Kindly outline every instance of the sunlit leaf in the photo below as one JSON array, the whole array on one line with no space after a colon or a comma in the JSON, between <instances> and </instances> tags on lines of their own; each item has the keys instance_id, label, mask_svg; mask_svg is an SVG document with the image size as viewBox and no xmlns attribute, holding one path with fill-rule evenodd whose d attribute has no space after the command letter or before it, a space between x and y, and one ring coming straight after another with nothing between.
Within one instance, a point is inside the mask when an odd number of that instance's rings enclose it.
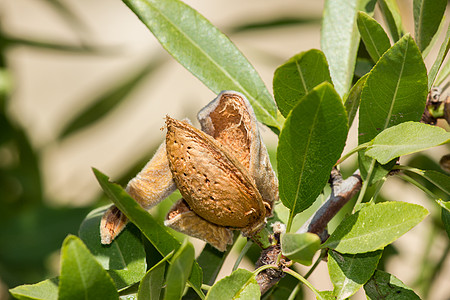
<instances>
[{"instance_id":1,"label":"sunlit leaf","mask_svg":"<svg viewBox=\"0 0 450 300\"><path fill-rule=\"evenodd\" d=\"M124 0L125 4L131 9L152 32L166 50L188 70L199 79L216 94L223 90L233 90L243 93L251 103L257 117L262 123L277 128L281 127L277 118L277 111L275 103L260 77L254 68L232 42L221 32L199 13L186 4L178 0L166 0L162 1L152 0Z\"/></svg>"},{"instance_id":2,"label":"sunlit leaf","mask_svg":"<svg viewBox=\"0 0 450 300\"><path fill-rule=\"evenodd\" d=\"M321 48L325 55L329 65L330 73L335 89L341 97L349 90L352 82L355 65L357 51L360 39L356 23L356 16L358 11L364 11L372 14L376 1L370 0L365 0L361 1L355 0L326 0L324 9L321 33Z\"/></svg>"},{"instance_id":3,"label":"sunlit leaf","mask_svg":"<svg viewBox=\"0 0 450 300\"><path fill-rule=\"evenodd\" d=\"M403 202L384 202L367 206L363 208L356 213L345 218L339 225L329 238L323 245L323 247L329 247L341 253L355 254L379 250L391 243L418 224L428 215L428 211L421 206L414 204Z\"/></svg>"},{"instance_id":4,"label":"sunlit leaf","mask_svg":"<svg viewBox=\"0 0 450 300\"><path fill-rule=\"evenodd\" d=\"M369 54L373 61L377 62L384 52L386 52L391 46L389 39L387 35L381 25L374 19L367 14L363 12L358 12L357 23L360 35Z\"/></svg>"},{"instance_id":5,"label":"sunlit leaf","mask_svg":"<svg viewBox=\"0 0 450 300\"><path fill-rule=\"evenodd\" d=\"M226 299L255 300L260 299L260 289L258 284L256 281L255 276L252 272L242 269L238 269L230 275L222 279L212 286L207 295L205 300Z\"/></svg>"},{"instance_id":6,"label":"sunlit leaf","mask_svg":"<svg viewBox=\"0 0 450 300\"><path fill-rule=\"evenodd\" d=\"M141 236L140 232L133 224L129 224L123 232L108 246L100 244L100 221L107 207L101 207L89 213L85 220L81 223L79 231L79 236L104 269L106 269L114 281L117 288L120 290L133 284L140 281L145 274L147 266L146 261L146 254L141 240Z\"/></svg>"},{"instance_id":7,"label":"sunlit leaf","mask_svg":"<svg viewBox=\"0 0 450 300\"><path fill-rule=\"evenodd\" d=\"M382 251L378 251L359 254L342 254L335 251L328 251L328 269L334 288L333 292L337 299L346 299L358 291L370 278L374 272L377 266L382 253Z\"/></svg>"},{"instance_id":8,"label":"sunlit leaf","mask_svg":"<svg viewBox=\"0 0 450 300\"><path fill-rule=\"evenodd\" d=\"M444 15L447 4L447 0L414 0L413 3L414 18L415 32L415 39L418 46L421 51L424 51L430 43L434 36L437 32L441 21Z\"/></svg>"},{"instance_id":9,"label":"sunlit leaf","mask_svg":"<svg viewBox=\"0 0 450 300\"><path fill-rule=\"evenodd\" d=\"M394 276L381 270L377 270L371 279L364 285L364 289L368 300L388 299L403 300L420 300L420 297L411 289L405 285L398 279Z\"/></svg>"},{"instance_id":10,"label":"sunlit leaf","mask_svg":"<svg viewBox=\"0 0 450 300\"><path fill-rule=\"evenodd\" d=\"M441 66L450 48L450 25L447 29L446 35L444 40L441 46L435 61L432 66L429 73L428 87L430 90L433 85L438 73Z\"/></svg>"},{"instance_id":11,"label":"sunlit leaf","mask_svg":"<svg viewBox=\"0 0 450 300\"><path fill-rule=\"evenodd\" d=\"M388 26L392 38L396 43L404 34L405 30L404 32L401 16L396 0L379 0L378 3L383 16Z\"/></svg>"},{"instance_id":12,"label":"sunlit leaf","mask_svg":"<svg viewBox=\"0 0 450 300\"><path fill-rule=\"evenodd\" d=\"M403 155L409 154L417 152L443 144L450 142L450 133L441 128L418 122L405 122L389 128L383 131L375 137L364 154L375 159L381 164L385 164L393 159Z\"/></svg>"},{"instance_id":13,"label":"sunlit leaf","mask_svg":"<svg viewBox=\"0 0 450 300\"><path fill-rule=\"evenodd\" d=\"M305 233L286 233L282 235L281 242L282 254L292 260L308 266L311 265L313 257L320 248L321 241L319 236L312 233L307 232Z\"/></svg>"},{"instance_id":14,"label":"sunlit leaf","mask_svg":"<svg viewBox=\"0 0 450 300\"><path fill-rule=\"evenodd\" d=\"M279 139L277 156L280 185L280 198L285 206L289 208L292 216L308 208L315 200L328 180L332 167L339 158L344 146L348 130L346 113L341 100L329 82L325 82L316 87L300 101L288 115Z\"/></svg>"},{"instance_id":15,"label":"sunlit leaf","mask_svg":"<svg viewBox=\"0 0 450 300\"><path fill-rule=\"evenodd\" d=\"M59 295L58 299L62 300L69 299L94 299L118 299L118 294L112 279L92 255L87 248L79 238L70 234L64 241L61 252L61 272L59 284Z\"/></svg>"},{"instance_id":16,"label":"sunlit leaf","mask_svg":"<svg viewBox=\"0 0 450 300\"><path fill-rule=\"evenodd\" d=\"M305 95L311 91L314 87L323 82L326 81L331 83L328 67L325 56L320 50L313 49L308 51L300 53L292 57L275 71L273 82L274 96L281 114L286 117L298 101Z\"/></svg>"},{"instance_id":17,"label":"sunlit leaf","mask_svg":"<svg viewBox=\"0 0 450 300\"><path fill-rule=\"evenodd\" d=\"M16 299L25 300L58 300L58 285L59 281L57 277L52 279L48 279L44 281L34 284L21 285L9 290L9 291Z\"/></svg>"}]
</instances>

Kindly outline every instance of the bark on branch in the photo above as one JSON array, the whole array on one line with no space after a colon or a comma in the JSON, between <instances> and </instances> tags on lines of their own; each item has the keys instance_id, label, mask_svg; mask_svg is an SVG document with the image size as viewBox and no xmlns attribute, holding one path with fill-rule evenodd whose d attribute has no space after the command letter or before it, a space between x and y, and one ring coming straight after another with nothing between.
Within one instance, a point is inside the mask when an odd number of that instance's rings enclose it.
<instances>
[{"instance_id":1,"label":"bark on branch","mask_svg":"<svg viewBox=\"0 0 450 300\"><path fill-rule=\"evenodd\" d=\"M362 181L359 170L347 179L343 180L342 176L337 169L333 169L330 176L330 184L332 191L329 197L313 215L296 233L310 232L317 234L322 237L328 223L351 198L361 189ZM260 272L255 278L260 286L261 294L265 293L281 279L285 275L281 269L290 263L288 259L283 257L279 262L280 270L269 269ZM261 255L255 267L267 264L276 264L281 251L281 246L278 244L262 251Z\"/></svg>"}]
</instances>

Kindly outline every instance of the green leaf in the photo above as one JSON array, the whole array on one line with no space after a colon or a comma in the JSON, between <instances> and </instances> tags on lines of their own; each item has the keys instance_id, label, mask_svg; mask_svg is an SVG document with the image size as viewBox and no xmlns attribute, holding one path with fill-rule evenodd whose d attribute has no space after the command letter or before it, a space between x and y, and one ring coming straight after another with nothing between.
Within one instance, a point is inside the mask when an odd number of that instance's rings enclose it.
<instances>
[{"instance_id":1,"label":"green leaf","mask_svg":"<svg viewBox=\"0 0 450 300\"><path fill-rule=\"evenodd\" d=\"M427 48L434 36L437 32L446 9L447 0L414 0L413 3L414 18L415 32L415 39L418 46L421 51L423 51Z\"/></svg>"},{"instance_id":2,"label":"green leaf","mask_svg":"<svg viewBox=\"0 0 450 300\"><path fill-rule=\"evenodd\" d=\"M191 272L194 260L194 254L195 256L194 248L190 242L186 240L185 241L176 252L171 260L166 279L166 285L164 299L167 300L176 300L180 299L183 294L185 287L187 281Z\"/></svg>"},{"instance_id":3,"label":"green leaf","mask_svg":"<svg viewBox=\"0 0 450 300\"><path fill-rule=\"evenodd\" d=\"M420 205L402 202L386 202L364 207L356 213L345 218L339 225L329 238L323 245L323 247L328 247L342 253L355 254L373 251L381 249L388 245L418 224L428 215L428 211Z\"/></svg>"},{"instance_id":4,"label":"green leaf","mask_svg":"<svg viewBox=\"0 0 450 300\"><path fill-rule=\"evenodd\" d=\"M158 251L161 255L165 256L169 254L171 251L180 247L180 242L170 234L166 227L155 221L153 217L146 211L130 196L126 192L121 186L108 181L108 177L96 169L93 169L94 173L102 188L107 195L122 212L126 215L129 220L135 224ZM195 261L189 282L199 291L202 283L202 271Z\"/></svg>"},{"instance_id":5,"label":"green leaf","mask_svg":"<svg viewBox=\"0 0 450 300\"><path fill-rule=\"evenodd\" d=\"M389 127L408 121L419 121L425 108L425 104L428 91L427 86L427 72L420 52L411 36L407 34L387 51L380 59L370 73L362 90L359 117L359 145L371 141L380 132ZM360 163L360 167L363 177L365 177L372 160L364 156L364 152L359 152ZM387 174L393 164L383 169L377 164L374 182Z\"/></svg>"},{"instance_id":6,"label":"green leaf","mask_svg":"<svg viewBox=\"0 0 450 300\"><path fill-rule=\"evenodd\" d=\"M127 98L127 97L146 77L148 75L162 65L162 59L156 59L148 63L144 63L144 66L129 76L121 79L122 81L114 84L113 86L98 97L90 101L90 105L77 114L64 128L60 135L60 139L89 126L98 121L104 117Z\"/></svg>"},{"instance_id":7,"label":"green leaf","mask_svg":"<svg viewBox=\"0 0 450 300\"><path fill-rule=\"evenodd\" d=\"M360 39L356 24L356 15L358 11L364 11L369 13L373 12L375 1L367 0L357 1L359 0L326 0L324 9L321 33L321 47L327 59L330 69L330 73L335 89L341 97L349 90L352 81L358 47Z\"/></svg>"},{"instance_id":8,"label":"green leaf","mask_svg":"<svg viewBox=\"0 0 450 300\"><path fill-rule=\"evenodd\" d=\"M307 232L298 234L296 233L286 233L282 235L281 240L281 244L282 254L292 260L307 266L311 265L313 257L320 248L321 240L319 236L312 233Z\"/></svg>"},{"instance_id":9,"label":"green leaf","mask_svg":"<svg viewBox=\"0 0 450 300\"><path fill-rule=\"evenodd\" d=\"M446 79L450 76L450 60L448 60L440 70L434 84L436 86L441 86Z\"/></svg>"},{"instance_id":10,"label":"green leaf","mask_svg":"<svg viewBox=\"0 0 450 300\"><path fill-rule=\"evenodd\" d=\"M64 241L61 252L61 272L59 286L59 295L58 299L62 300L67 299L118 299L118 294L112 279L92 255L87 248L79 238L70 234Z\"/></svg>"},{"instance_id":11,"label":"green leaf","mask_svg":"<svg viewBox=\"0 0 450 300\"><path fill-rule=\"evenodd\" d=\"M380 58L391 46L389 39L386 33L382 27L377 21L367 14L363 12L358 12L357 21L358 29L365 46L370 56L374 62L377 62Z\"/></svg>"},{"instance_id":12,"label":"green leaf","mask_svg":"<svg viewBox=\"0 0 450 300\"><path fill-rule=\"evenodd\" d=\"M328 65L325 56L320 50L313 49L308 51L299 53L291 58L284 64L277 68L274 75L273 84L274 96L281 114L286 117L298 101L305 95L311 91L314 87L323 82L326 81L331 83L331 78L329 74Z\"/></svg>"},{"instance_id":13,"label":"green leaf","mask_svg":"<svg viewBox=\"0 0 450 300\"><path fill-rule=\"evenodd\" d=\"M280 185L280 197L284 205L290 209L293 216L309 207L315 200L328 180L332 167L339 158L344 146L348 129L346 113L340 98L333 88L330 83L325 82L316 87L300 101L288 115L279 139L277 157Z\"/></svg>"},{"instance_id":14,"label":"green leaf","mask_svg":"<svg viewBox=\"0 0 450 300\"><path fill-rule=\"evenodd\" d=\"M109 245L105 246L99 242L100 230L100 221L107 207L101 207L92 211L81 224L79 232L79 236L104 269L106 269L114 281L117 288L120 290L133 284L140 281L145 274L147 266L146 261L146 254L141 239L141 233L133 224L129 224L121 234Z\"/></svg>"},{"instance_id":15,"label":"green leaf","mask_svg":"<svg viewBox=\"0 0 450 300\"><path fill-rule=\"evenodd\" d=\"M429 90L432 87L436 78L440 68L450 48L450 25L447 29L446 35L444 40L441 46L435 61L432 66L429 73L428 88Z\"/></svg>"},{"instance_id":16,"label":"green leaf","mask_svg":"<svg viewBox=\"0 0 450 300\"><path fill-rule=\"evenodd\" d=\"M25 285L21 285L9 290L9 291L16 299L25 300L54 300L58 299L58 285L59 281L58 278L52 278L35 284Z\"/></svg>"},{"instance_id":17,"label":"green leaf","mask_svg":"<svg viewBox=\"0 0 450 300\"><path fill-rule=\"evenodd\" d=\"M380 9L387 24L392 38L396 43L404 34L404 31L400 12L396 0L379 0L378 2Z\"/></svg>"},{"instance_id":18,"label":"green leaf","mask_svg":"<svg viewBox=\"0 0 450 300\"><path fill-rule=\"evenodd\" d=\"M142 279L139 286L137 297L138 300L159 300L162 288L163 288L164 282L165 269L167 264L167 260L174 254L171 252L151 268Z\"/></svg>"},{"instance_id":19,"label":"green leaf","mask_svg":"<svg viewBox=\"0 0 450 300\"><path fill-rule=\"evenodd\" d=\"M379 270L377 270L371 279L364 285L364 289L369 300L376 300L380 299L391 300L420 300L420 298L413 290L406 286L398 279L394 276L386 272Z\"/></svg>"},{"instance_id":20,"label":"green leaf","mask_svg":"<svg viewBox=\"0 0 450 300\"><path fill-rule=\"evenodd\" d=\"M226 277L222 279L212 286L208 293L206 297L207 300L224 299L254 300L260 299L260 289L258 284L256 281L255 276L252 272L242 269L236 269L231 275Z\"/></svg>"},{"instance_id":21,"label":"green leaf","mask_svg":"<svg viewBox=\"0 0 450 300\"><path fill-rule=\"evenodd\" d=\"M421 176L429 181L447 194L450 195L450 176L440 172L431 170L421 170L413 168L408 168L404 169L404 170L412 172L417 174Z\"/></svg>"},{"instance_id":22,"label":"green leaf","mask_svg":"<svg viewBox=\"0 0 450 300\"><path fill-rule=\"evenodd\" d=\"M347 112L348 118L348 128L350 128L356 115L360 103L361 93L365 83L368 76L368 74L366 74L357 81L350 91L346 97L344 101L344 105Z\"/></svg>"},{"instance_id":23,"label":"green leaf","mask_svg":"<svg viewBox=\"0 0 450 300\"><path fill-rule=\"evenodd\" d=\"M358 291L371 277L375 271L382 253L382 250L360 254L342 254L335 251L328 251L328 268L331 280L333 284L334 288L333 292L337 299L346 299Z\"/></svg>"},{"instance_id":24,"label":"green leaf","mask_svg":"<svg viewBox=\"0 0 450 300\"><path fill-rule=\"evenodd\" d=\"M403 155L409 154L417 152L443 144L450 142L450 133L439 127L417 122L405 122L389 128L383 131L374 138L373 141L364 154L375 159L381 164L385 164L393 159Z\"/></svg>"},{"instance_id":25,"label":"green leaf","mask_svg":"<svg viewBox=\"0 0 450 300\"><path fill-rule=\"evenodd\" d=\"M254 68L232 42L206 19L191 7L178 0L167 0L163 1L153 0L124 0L125 4L131 9L152 32L162 45L172 56L216 94L223 90L233 90L243 93L251 103L258 119L265 124L277 128L281 127L277 120L277 111L276 106L266 87Z\"/></svg>"},{"instance_id":26,"label":"green leaf","mask_svg":"<svg viewBox=\"0 0 450 300\"><path fill-rule=\"evenodd\" d=\"M441 200L437 200L437 202L441 207L441 218L445 229L449 238L450 238L450 202L445 202Z\"/></svg>"}]
</instances>

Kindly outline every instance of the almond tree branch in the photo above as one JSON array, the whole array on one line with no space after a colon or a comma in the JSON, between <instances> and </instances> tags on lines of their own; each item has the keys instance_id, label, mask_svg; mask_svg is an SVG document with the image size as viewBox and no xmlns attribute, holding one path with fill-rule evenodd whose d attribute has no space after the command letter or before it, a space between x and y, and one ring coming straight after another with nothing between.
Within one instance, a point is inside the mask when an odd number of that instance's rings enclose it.
<instances>
[{"instance_id":1,"label":"almond tree branch","mask_svg":"<svg viewBox=\"0 0 450 300\"><path fill-rule=\"evenodd\" d=\"M328 223L351 198L361 189L362 181L359 170L347 179L343 180L342 176L338 170L334 168L331 173L329 182L331 186L332 192L328 198L314 214L296 233L311 232L323 236ZM260 286L261 294L265 293L281 279L285 274L282 269L292 263L288 259L283 257L280 262L280 269L268 269L261 272L255 278ZM278 256L281 252L281 247L279 243L279 232L276 246L275 245L263 250L260 257L256 263L256 267L266 264L275 264L277 260Z\"/></svg>"}]
</instances>

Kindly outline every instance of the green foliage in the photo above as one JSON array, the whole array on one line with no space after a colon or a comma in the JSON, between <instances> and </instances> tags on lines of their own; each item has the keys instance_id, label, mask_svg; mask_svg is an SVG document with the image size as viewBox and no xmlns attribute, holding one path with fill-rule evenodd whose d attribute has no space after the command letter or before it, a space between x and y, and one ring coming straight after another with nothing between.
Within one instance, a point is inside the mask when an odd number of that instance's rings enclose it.
<instances>
[{"instance_id":1,"label":"green foliage","mask_svg":"<svg viewBox=\"0 0 450 300\"><path fill-rule=\"evenodd\" d=\"M419 48L422 52L429 46L431 41L438 30L440 24L445 12L447 1L445 0L413 0L414 12L414 25L415 39L417 44Z\"/></svg>"},{"instance_id":2,"label":"green foliage","mask_svg":"<svg viewBox=\"0 0 450 300\"><path fill-rule=\"evenodd\" d=\"M171 260L166 279L166 286L164 296L164 300L173 300L180 299L183 294L185 287L187 281L191 272L194 260L194 249L191 243L185 241L174 254Z\"/></svg>"},{"instance_id":3,"label":"green foliage","mask_svg":"<svg viewBox=\"0 0 450 300\"><path fill-rule=\"evenodd\" d=\"M147 265L146 260L146 255L141 238L141 234L138 228L133 225L128 226L111 245L107 246L98 243L98 238L100 235L100 221L103 214L107 209L103 207L92 211L81 224L79 231L79 236L104 269L108 270L109 274L113 279L117 288L120 290L140 281L146 272Z\"/></svg>"},{"instance_id":4,"label":"green foliage","mask_svg":"<svg viewBox=\"0 0 450 300\"><path fill-rule=\"evenodd\" d=\"M406 286L398 279L394 276L390 274L383 271L377 270L370 280L364 285L364 289L369 300L382 299L408 300L421 299L410 288Z\"/></svg>"},{"instance_id":5,"label":"green foliage","mask_svg":"<svg viewBox=\"0 0 450 300\"><path fill-rule=\"evenodd\" d=\"M450 133L441 128L417 122L406 122L386 129L375 137L364 154L375 159L381 164L385 164L393 159L403 155L414 153L446 143L450 142Z\"/></svg>"},{"instance_id":6,"label":"green foliage","mask_svg":"<svg viewBox=\"0 0 450 300\"><path fill-rule=\"evenodd\" d=\"M282 254L290 259L294 261L308 266L312 264L312 260L314 255L320 248L320 244L321 242L320 237L315 234L306 232L308 233L295 234L297 233L286 233L282 236L281 240Z\"/></svg>"},{"instance_id":7,"label":"green foliage","mask_svg":"<svg viewBox=\"0 0 450 300\"><path fill-rule=\"evenodd\" d=\"M242 269L238 269L230 274L231 275L224 278L219 281L212 287L208 293L206 298L207 300L226 299L232 299L253 300L260 299L260 293L259 286L256 281L255 274L246 270Z\"/></svg>"},{"instance_id":8,"label":"green foliage","mask_svg":"<svg viewBox=\"0 0 450 300\"><path fill-rule=\"evenodd\" d=\"M325 81L332 83L329 73L327 61L323 53L318 50L313 49L308 51L298 54L289 59L286 63L280 66L275 72L273 82L274 96L281 114L282 113L285 118L295 105L299 102L302 97L311 92L314 87Z\"/></svg>"},{"instance_id":9,"label":"green foliage","mask_svg":"<svg viewBox=\"0 0 450 300\"><path fill-rule=\"evenodd\" d=\"M347 119L344 107L340 98L333 88L329 83L322 83L305 96L293 109L289 114L280 135L277 153L277 162L280 179L280 197L284 205L291 210L291 217L309 207L320 193L328 180L331 169L343 150L347 133Z\"/></svg>"},{"instance_id":10,"label":"green foliage","mask_svg":"<svg viewBox=\"0 0 450 300\"><path fill-rule=\"evenodd\" d=\"M382 0L378 1L380 9L389 29L392 39L396 42L403 36L405 31L402 24L401 15L396 0Z\"/></svg>"},{"instance_id":11,"label":"green foliage","mask_svg":"<svg viewBox=\"0 0 450 300\"><path fill-rule=\"evenodd\" d=\"M330 250L328 253L328 268L331 280L334 287L333 293L336 297L336 299L346 299L358 291L371 277L375 271L382 253L382 250L360 254L343 254Z\"/></svg>"},{"instance_id":12,"label":"green foliage","mask_svg":"<svg viewBox=\"0 0 450 300\"><path fill-rule=\"evenodd\" d=\"M164 281L165 269L166 269L167 261L173 254L173 252L171 252L163 259L152 267L145 275L142 279L139 285L138 295L137 296L138 300L159 300L161 293Z\"/></svg>"},{"instance_id":13,"label":"green foliage","mask_svg":"<svg viewBox=\"0 0 450 300\"><path fill-rule=\"evenodd\" d=\"M181 1L175 0L158 1L154 0L123 0L131 8L159 40L164 48L189 71L198 78L216 94L223 90L235 90L244 94L250 102L259 120L265 124L276 128L280 127L277 117L276 106L267 89L254 68L230 40L199 13Z\"/></svg>"},{"instance_id":14,"label":"green foliage","mask_svg":"<svg viewBox=\"0 0 450 300\"><path fill-rule=\"evenodd\" d=\"M386 202L365 206L359 211L345 218L323 245L323 247L329 247L341 253L355 254L375 251L383 248L407 232L419 223L428 215L428 211L419 205L402 202Z\"/></svg>"},{"instance_id":15,"label":"green foliage","mask_svg":"<svg viewBox=\"0 0 450 300\"><path fill-rule=\"evenodd\" d=\"M350 87L352 81L359 41L359 36L355 17L358 11L364 11L368 13L372 13L376 2L372 0L364 0L360 1L356 0L337 0L335 1L325 1L324 13L323 17L321 33L321 48L325 55L329 64L331 77L336 90L341 97L347 92Z\"/></svg>"},{"instance_id":16,"label":"green foliage","mask_svg":"<svg viewBox=\"0 0 450 300\"><path fill-rule=\"evenodd\" d=\"M450 31L449 27L428 74L423 60L443 32L446 0L414 0L414 39L405 31L396 0L325 0L321 37L322 51L313 49L296 54L276 69L273 80L274 100L255 69L229 38L195 10L180 0L123 0L150 30L171 55L215 93L225 90L235 90L243 93L251 103L258 119L280 135L276 152L281 203L276 204L275 217L258 237L269 240L265 230L276 220L287 223L287 231L271 241L281 243L281 253L273 261L254 272L239 268L216 283L216 278L232 248L223 253L206 244L196 259L193 245L185 239L183 243L157 218L145 211L120 185L110 182L107 176L94 169L94 173L105 194L130 219L130 225L109 245L100 245L99 226L105 207L92 210L81 223L77 237L70 234L91 208L70 210L50 208L45 205L40 170L40 156L21 127L15 123L6 110L12 87L10 72L4 65L5 57L0 51L0 150L16 153L18 160L6 168L0 164L0 197L5 202L0 213L0 225L9 230L0 232L0 275L13 284L34 265L43 273L43 258L57 249L66 235L61 251L61 277L10 289L10 294L18 299L119 299L252 299L260 299L262 295L256 277L264 269L277 269L276 262L287 259L312 267L304 277L285 264L282 271L291 275L270 289L267 299L301 299L303 285L313 291L318 299L347 299L363 287L368 299L418 299L417 294L392 275L377 269L383 250L429 215L425 208L417 204L389 201L376 204L384 179L371 190L368 185L386 176L392 169L406 173L402 177L422 189L441 211L442 223L436 222L434 230L450 235L450 177L427 164L423 167L393 166L396 158L450 142L450 134L443 129L420 123L428 92L435 84L440 85L447 79L450 69L448 62L441 68L450 48ZM353 213L333 219L339 225L323 244L318 235L307 232L295 233L294 217L302 212L296 222L304 222L312 212L320 216L320 194L330 194L326 186L331 170L337 163L348 137L348 131L359 110L358 146L344 157L359 151L358 167L365 181L356 204ZM87 108L74 116L61 131L60 140L74 132L91 126L120 106L142 80L161 64L161 58L142 64L142 68L131 72L91 101ZM0 29L1 50L18 45L42 49L81 53L93 53L102 50L91 45L68 45L8 36ZM334 291L318 291L306 280L328 251L328 271ZM84 24L61 2L47 0L73 28L83 31ZM236 30L260 30L283 24L299 23L298 19L236 25ZM386 30L372 16L377 3L395 45L391 46ZM254 263L262 251L255 245L247 255ZM39 242L46 245L31 254L21 249L32 248ZM164 207L173 201L169 199L158 207L159 215L167 213ZM337 202L341 196L334 188L329 198ZM15 182L25 191L19 195L11 182ZM313 262L317 250L321 250L321 256Z\"/></svg>"},{"instance_id":17,"label":"green foliage","mask_svg":"<svg viewBox=\"0 0 450 300\"><path fill-rule=\"evenodd\" d=\"M59 284L59 290L58 299L118 299L118 294L112 279L92 255L80 239L75 236L68 236L64 241L61 252L61 272Z\"/></svg>"},{"instance_id":18,"label":"green foliage","mask_svg":"<svg viewBox=\"0 0 450 300\"><path fill-rule=\"evenodd\" d=\"M54 278L52 279L48 279L38 283L30 285L22 285L14 288L9 291L16 299L25 300L54 300L58 299L58 290L59 278Z\"/></svg>"},{"instance_id":19,"label":"green foliage","mask_svg":"<svg viewBox=\"0 0 450 300\"><path fill-rule=\"evenodd\" d=\"M387 35L381 25L374 19L367 14L363 12L358 13L357 21L358 29L365 46L370 56L374 62L377 62L381 57L391 46L389 39Z\"/></svg>"},{"instance_id":20,"label":"green foliage","mask_svg":"<svg viewBox=\"0 0 450 300\"><path fill-rule=\"evenodd\" d=\"M427 94L427 76L426 69L421 54L414 41L410 35L406 35L390 48L380 59L368 76L361 95L361 99L359 117L359 132L358 139L360 144L368 142L377 136L380 132L389 127L408 121L419 121L423 113ZM364 157L364 153L360 151L360 169L364 178L370 168L369 166L373 161L369 158ZM377 165L374 173L377 174L373 180L375 181L386 175L392 165L386 170Z\"/></svg>"}]
</instances>

